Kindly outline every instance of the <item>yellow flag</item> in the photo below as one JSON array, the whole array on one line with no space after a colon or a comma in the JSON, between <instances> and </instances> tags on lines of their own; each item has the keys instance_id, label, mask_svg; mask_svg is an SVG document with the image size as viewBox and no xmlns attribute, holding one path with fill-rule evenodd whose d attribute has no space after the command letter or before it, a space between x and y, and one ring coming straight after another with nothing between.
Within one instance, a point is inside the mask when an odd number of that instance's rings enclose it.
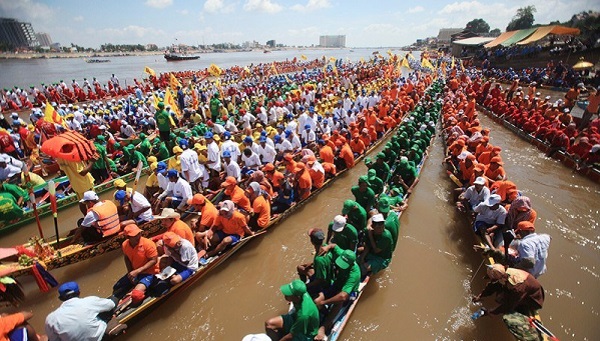
<instances>
[{"instance_id":1,"label":"yellow flag","mask_svg":"<svg viewBox=\"0 0 600 341\"><path fill-rule=\"evenodd\" d=\"M451 64L451 69L454 69L455 67L455 59L456 58L452 57Z\"/></svg>"},{"instance_id":2,"label":"yellow flag","mask_svg":"<svg viewBox=\"0 0 600 341\"><path fill-rule=\"evenodd\" d=\"M427 58L423 58L421 65L423 67L430 68L428 69L434 70L434 68L429 59Z\"/></svg>"},{"instance_id":3,"label":"yellow flag","mask_svg":"<svg viewBox=\"0 0 600 341\"><path fill-rule=\"evenodd\" d=\"M153 104L156 109L158 109L158 105L160 101L158 97L154 94L152 95L153 99L154 104L153 102Z\"/></svg>"},{"instance_id":4,"label":"yellow flag","mask_svg":"<svg viewBox=\"0 0 600 341\"><path fill-rule=\"evenodd\" d=\"M334 57L330 57L329 60L330 62L335 63L336 62L336 58Z\"/></svg>"},{"instance_id":5,"label":"yellow flag","mask_svg":"<svg viewBox=\"0 0 600 341\"><path fill-rule=\"evenodd\" d=\"M362 63L366 62L365 61L365 60L362 56L360 59L361 64Z\"/></svg>"},{"instance_id":6,"label":"yellow flag","mask_svg":"<svg viewBox=\"0 0 600 341\"><path fill-rule=\"evenodd\" d=\"M413 60L417 60L416 59L412 54L410 51L407 55L408 58Z\"/></svg>"},{"instance_id":7,"label":"yellow flag","mask_svg":"<svg viewBox=\"0 0 600 341\"><path fill-rule=\"evenodd\" d=\"M275 63L274 61L271 65L271 69L275 75L279 75L279 74L276 67Z\"/></svg>"},{"instance_id":8,"label":"yellow flag","mask_svg":"<svg viewBox=\"0 0 600 341\"><path fill-rule=\"evenodd\" d=\"M406 57L402 59L401 66L403 67L407 67L405 68L411 69L410 65L409 64L408 59Z\"/></svg>"},{"instance_id":9,"label":"yellow flag","mask_svg":"<svg viewBox=\"0 0 600 341\"><path fill-rule=\"evenodd\" d=\"M146 66L144 70L144 72L148 74L154 76L152 77L156 77L156 75L155 71L151 68L147 66Z\"/></svg>"},{"instance_id":10,"label":"yellow flag","mask_svg":"<svg viewBox=\"0 0 600 341\"><path fill-rule=\"evenodd\" d=\"M219 77L221 75L222 71L216 64L211 64L208 69L209 73L213 76L215 77Z\"/></svg>"},{"instance_id":11,"label":"yellow flag","mask_svg":"<svg viewBox=\"0 0 600 341\"><path fill-rule=\"evenodd\" d=\"M177 79L171 72L170 75L170 87L174 89L178 89L176 88L182 85L181 84Z\"/></svg>"},{"instance_id":12,"label":"yellow flag","mask_svg":"<svg viewBox=\"0 0 600 341\"><path fill-rule=\"evenodd\" d=\"M299 57L303 60L307 60L308 59L307 56L306 56L303 54Z\"/></svg>"},{"instance_id":13,"label":"yellow flag","mask_svg":"<svg viewBox=\"0 0 600 341\"><path fill-rule=\"evenodd\" d=\"M462 59L459 59L459 61L462 72L466 71L465 70Z\"/></svg>"},{"instance_id":14,"label":"yellow flag","mask_svg":"<svg viewBox=\"0 0 600 341\"><path fill-rule=\"evenodd\" d=\"M387 49L387 54L391 57L394 55L391 50L390 48L388 51Z\"/></svg>"},{"instance_id":15,"label":"yellow flag","mask_svg":"<svg viewBox=\"0 0 600 341\"><path fill-rule=\"evenodd\" d=\"M44 112L44 120L50 123L56 123L64 126L65 124L64 120L63 119L53 107L49 102L46 102L46 106Z\"/></svg>"},{"instance_id":16,"label":"yellow flag","mask_svg":"<svg viewBox=\"0 0 600 341\"><path fill-rule=\"evenodd\" d=\"M181 114L179 110L178 106L175 100L170 88L168 87L167 87L164 98L165 105L170 105L172 109L176 114L179 117Z\"/></svg>"}]
</instances>

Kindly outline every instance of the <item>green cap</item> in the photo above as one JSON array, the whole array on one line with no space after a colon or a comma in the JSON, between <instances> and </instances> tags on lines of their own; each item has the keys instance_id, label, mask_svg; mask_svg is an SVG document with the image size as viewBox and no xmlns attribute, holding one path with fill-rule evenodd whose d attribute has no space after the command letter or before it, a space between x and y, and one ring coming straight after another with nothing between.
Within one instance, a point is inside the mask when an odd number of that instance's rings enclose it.
<instances>
[{"instance_id":1,"label":"green cap","mask_svg":"<svg viewBox=\"0 0 600 341\"><path fill-rule=\"evenodd\" d=\"M381 197L378 204L378 211L381 213L388 213L390 210L390 205L389 201L387 197Z\"/></svg>"},{"instance_id":2,"label":"green cap","mask_svg":"<svg viewBox=\"0 0 600 341\"><path fill-rule=\"evenodd\" d=\"M342 212L344 215L349 213L357 204L355 201L351 200L346 200L343 205Z\"/></svg>"},{"instance_id":3,"label":"green cap","mask_svg":"<svg viewBox=\"0 0 600 341\"><path fill-rule=\"evenodd\" d=\"M113 144L113 148L116 150L119 150L121 146L120 143L116 142Z\"/></svg>"},{"instance_id":4,"label":"green cap","mask_svg":"<svg viewBox=\"0 0 600 341\"><path fill-rule=\"evenodd\" d=\"M159 102L158 104L158 108L160 109L164 109L165 106L163 102Z\"/></svg>"},{"instance_id":5,"label":"green cap","mask_svg":"<svg viewBox=\"0 0 600 341\"><path fill-rule=\"evenodd\" d=\"M298 279L296 279L290 283L281 286L280 289L283 295L288 296L301 296L308 291L307 290L305 283Z\"/></svg>"},{"instance_id":6,"label":"green cap","mask_svg":"<svg viewBox=\"0 0 600 341\"><path fill-rule=\"evenodd\" d=\"M372 163L372 159L370 157L366 157L364 158L364 162L367 166L368 165Z\"/></svg>"},{"instance_id":7,"label":"green cap","mask_svg":"<svg viewBox=\"0 0 600 341\"><path fill-rule=\"evenodd\" d=\"M383 159L387 156L382 152L380 152L377 154L377 158L381 158Z\"/></svg>"},{"instance_id":8,"label":"green cap","mask_svg":"<svg viewBox=\"0 0 600 341\"><path fill-rule=\"evenodd\" d=\"M356 260L356 256L354 252L350 250L344 250L342 254L336 259L335 264L341 269L345 270L349 268L355 264Z\"/></svg>"},{"instance_id":9,"label":"green cap","mask_svg":"<svg viewBox=\"0 0 600 341\"><path fill-rule=\"evenodd\" d=\"M369 179L373 179L377 177L376 170L372 169L369 169L368 173L368 177Z\"/></svg>"},{"instance_id":10,"label":"green cap","mask_svg":"<svg viewBox=\"0 0 600 341\"><path fill-rule=\"evenodd\" d=\"M360 182L368 183L368 176L366 175L362 175L364 176L360 176L358 180L360 184Z\"/></svg>"},{"instance_id":11,"label":"green cap","mask_svg":"<svg viewBox=\"0 0 600 341\"><path fill-rule=\"evenodd\" d=\"M145 133L140 133L139 136L140 139L143 140L147 137Z\"/></svg>"},{"instance_id":12,"label":"green cap","mask_svg":"<svg viewBox=\"0 0 600 341\"><path fill-rule=\"evenodd\" d=\"M105 142L105 137L103 135L99 135L96 137L96 141L103 142Z\"/></svg>"}]
</instances>

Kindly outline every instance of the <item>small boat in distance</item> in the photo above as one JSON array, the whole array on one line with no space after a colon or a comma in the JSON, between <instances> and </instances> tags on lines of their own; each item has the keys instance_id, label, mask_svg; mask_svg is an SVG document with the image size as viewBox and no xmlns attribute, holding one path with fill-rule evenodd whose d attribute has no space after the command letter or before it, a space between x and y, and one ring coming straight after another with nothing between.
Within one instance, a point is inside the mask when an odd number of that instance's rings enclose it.
<instances>
[{"instance_id":1,"label":"small boat in distance","mask_svg":"<svg viewBox=\"0 0 600 341\"><path fill-rule=\"evenodd\" d=\"M83 60L87 63L103 63L110 62L110 60L106 59L85 59Z\"/></svg>"},{"instance_id":2,"label":"small boat in distance","mask_svg":"<svg viewBox=\"0 0 600 341\"><path fill-rule=\"evenodd\" d=\"M168 61L176 61L191 60L195 60L200 58L200 56L194 55L190 55L185 52L177 51L174 46L169 50L165 51L164 58Z\"/></svg>"}]
</instances>

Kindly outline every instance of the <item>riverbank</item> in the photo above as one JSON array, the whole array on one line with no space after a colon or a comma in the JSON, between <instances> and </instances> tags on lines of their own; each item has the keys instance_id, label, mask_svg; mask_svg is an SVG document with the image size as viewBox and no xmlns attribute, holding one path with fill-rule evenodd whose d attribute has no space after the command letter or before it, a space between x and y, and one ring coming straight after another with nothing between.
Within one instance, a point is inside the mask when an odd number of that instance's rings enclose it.
<instances>
[{"instance_id":1,"label":"riverbank","mask_svg":"<svg viewBox=\"0 0 600 341\"><path fill-rule=\"evenodd\" d=\"M549 61L555 61L553 62L563 61L563 63L570 65L576 64L582 56L587 61L596 65L596 68L600 67L600 48L596 48L588 50L576 52L568 54L552 55L547 52L543 52L533 57L510 59L512 60L495 60L491 62L491 66L495 68L508 69L506 68L520 69L536 67L546 67ZM481 66L482 61L476 61L476 66Z\"/></svg>"}]
</instances>

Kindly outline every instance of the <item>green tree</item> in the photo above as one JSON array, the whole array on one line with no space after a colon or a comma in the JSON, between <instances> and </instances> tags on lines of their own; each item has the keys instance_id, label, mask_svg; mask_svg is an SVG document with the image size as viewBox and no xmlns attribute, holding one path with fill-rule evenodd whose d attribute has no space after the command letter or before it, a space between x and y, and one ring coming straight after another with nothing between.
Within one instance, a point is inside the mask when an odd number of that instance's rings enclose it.
<instances>
[{"instance_id":1,"label":"green tree","mask_svg":"<svg viewBox=\"0 0 600 341\"><path fill-rule=\"evenodd\" d=\"M488 23L484 20L480 18L478 19L474 19L466 24L466 29L469 30L474 33L487 33L490 31L490 27Z\"/></svg>"},{"instance_id":2,"label":"green tree","mask_svg":"<svg viewBox=\"0 0 600 341\"><path fill-rule=\"evenodd\" d=\"M535 20L534 15L536 11L535 6L532 5L524 7L518 9L516 14L509 23L506 29L508 31L531 28Z\"/></svg>"},{"instance_id":3,"label":"green tree","mask_svg":"<svg viewBox=\"0 0 600 341\"><path fill-rule=\"evenodd\" d=\"M501 34L501 30L498 28L494 28L496 29L492 29L489 33L490 36L492 37L496 37L500 35Z\"/></svg>"}]
</instances>

